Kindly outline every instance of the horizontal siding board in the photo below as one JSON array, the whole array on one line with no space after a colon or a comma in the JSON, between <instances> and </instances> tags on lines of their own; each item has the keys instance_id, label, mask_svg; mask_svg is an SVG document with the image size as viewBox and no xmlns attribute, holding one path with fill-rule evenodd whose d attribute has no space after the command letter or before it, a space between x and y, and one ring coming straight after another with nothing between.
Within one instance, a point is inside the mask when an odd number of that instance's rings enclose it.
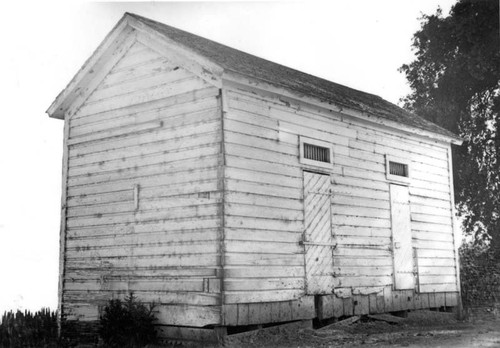
<instances>
[{"instance_id":1,"label":"horizontal siding board","mask_svg":"<svg viewBox=\"0 0 500 348\"><path fill-rule=\"evenodd\" d=\"M432 242L436 241L437 242L444 242L453 243L453 236L448 233L427 232L423 231L413 231L413 238L415 241Z\"/></svg>"},{"instance_id":2,"label":"horizontal siding board","mask_svg":"<svg viewBox=\"0 0 500 348\"><path fill-rule=\"evenodd\" d=\"M390 203L387 201L382 199L372 198L353 197L347 195L335 194L332 198L332 206L341 206L352 207L352 209L356 209L358 207L363 207L383 209L390 210Z\"/></svg>"},{"instance_id":3,"label":"horizontal siding board","mask_svg":"<svg viewBox=\"0 0 500 348\"><path fill-rule=\"evenodd\" d=\"M212 142L220 141L220 137L209 127L201 127L201 129L210 130L202 135L189 135L179 138L171 138L165 141L160 140L153 143L141 144L106 150L77 157L70 160L73 172L89 166L102 164L118 160L124 161L129 158L134 157L154 154L166 151L177 151L184 148L189 148L199 146L203 144L208 144Z\"/></svg>"},{"instance_id":4,"label":"horizontal siding board","mask_svg":"<svg viewBox=\"0 0 500 348\"><path fill-rule=\"evenodd\" d=\"M246 181L238 180L234 180L226 179L225 186L226 190L257 195L264 195L272 197L285 198L293 199L298 200L302 199L302 193L297 190L291 190L290 187L284 187L273 185L260 184Z\"/></svg>"},{"instance_id":5,"label":"horizontal siding board","mask_svg":"<svg viewBox=\"0 0 500 348\"><path fill-rule=\"evenodd\" d=\"M115 174L122 174L128 171L133 171L138 172L140 168L158 165L165 165L172 162L186 161L187 159L194 158L199 159L208 156L217 155L219 152L217 148L218 143L210 143L175 151L166 151L156 154L139 156L131 158L103 162L81 168L75 168L69 176L69 180L70 184L74 183L83 184L93 183L101 181L110 181L109 175L115 176Z\"/></svg>"},{"instance_id":6,"label":"horizontal siding board","mask_svg":"<svg viewBox=\"0 0 500 348\"><path fill-rule=\"evenodd\" d=\"M258 194L248 193L233 191L225 191L225 201L229 204L249 204L251 205L268 207L269 206L273 207L277 207L285 209L296 210L303 210L303 204L302 200L282 197L274 197L262 194Z\"/></svg>"},{"instance_id":7,"label":"horizontal siding board","mask_svg":"<svg viewBox=\"0 0 500 348\"><path fill-rule=\"evenodd\" d=\"M338 214L355 216L364 217L376 218L385 219L390 219L390 210L384 209L373 208L361 207L356 207L340 205L336 205L332 205L332 210L333 214Z\"/></svg>"},{"instance_id":8,"label":"horizontal siding board","mask_svg":"<svg viewBox=\"0 0 500 348\"><path fill-rule=\"evenodd\" d=\"M130 267L131 264L138 268L172 267L198 267L217 266L219 263L220 254L196 253L191 254L173 255L174 256L164 255L157 255L146 257L138 257L132 256L126 257L116 257L96 256L92 257L92 260L108 266L109 267ZM71 261L78 262L75 264L88 263L88 258L75 258L66 262L70 268Z\"/></svg>"},{"instance_id":9,"label":"horizontal siding board","mask_svg":"<svg viewBox=\"0 0 500 348\"><path fill-rule=\"evenodd\" d=\"M332 214L332 224L337 225L358 226L382 228L391 228L391 223L390 219L386 218L373 218L367 217L355 216L336 214Z\"/></svg>"},{"instance_id":10,"label":"horizontal siding board","mask_svg":"<svg viewBox=\"0 0 500 348\"><path fill-rule=\"evenodd\" d=\"M93 175L89 175L71 178L68 179L68 187L77 189L77 186L84 186L89 189L94 186L103 184L111 181L115 185L131 179L137 179L145 177L149 177L166 173L183 172L187 172L194 166L208 168L217 166L218 154L214 148L207 148L206 152L212 154L201 155L196 151L192 151L184 158L168 162L164 161L154 164L127 168L108 173L97 173ZM85 190L83 193L87 193Z\"/></svg>"},{"instance_id":11,"label":"horizontal siding board","mask_svg":"<svg viewBox=\"0 0 500 348\"><path fill-rule=\"evenodd\" d=\"M215 306L220 305L220 295L208 293L197 292L168 291L153 291L148 289L144 291L135 290L134 294L141 302L148 303L154 303L158 305L167 304L193 305L204 306ZM100 289L96 291L84 290L68 290L64 296L64 300L73 303L86 302L85 297L90 297L99 302L106 303L109 299L119 297L124 298L130 294L129 290L106 290Z\"/></svg>"},{"instance_id":12,"label":"horizontal siding board","mask_svg":"<svg viewBox=\"0 0 500 348\"><path fill-rule=\"evenodd\" d=\"M148 246L185 243L190 244L197 242L204 242L216 240L218 237L218 229L204 229L203 231L195 230L191 232L182 230L178 231L166 231L140 234L136 233L128 235L94 236L84 237L76 239L68 236L67 245L68 250L70 249L87 248L99 248L129 246Z\"/></svg>"},{"instance_id":13,"label":"horizontal siding board","mask_svg":"<svg viewBox=\"0 0 500 348\"><path fill-rule=\"evenodd\" d=\"M133 155L136 146L138 147L153 143L161 142L169 139L175 143L185 140L189 140L193 137L196 137L203 133L209 134L214 133L219 130L219 124L214 120L212 122L205 120L203 122L185 123L186 129L178 132L178 138L170 136L168 132L164 132L164 127L140 133L131 133L130 135L123 137L107 139L96 144L91 143L89 146L70 148L70 154L78 153L70 159L70 163L77 165L103 161L103 155L105 160L109 154L116 152L109 157L111 159L122 158L124 154L120 152L130 147Z\"/></svg>"},{"instance_id":14,"label":"horizontal siding board","mask_svg":"<svg viewBox=\"0 0 500 348\"><path fill-rule=\"evenodd\" d=\"M175 66L167 59L163 57L154 58L150 59L146 59L138 64L130 66L124 66L118 69L113 68L100 85L101 88L107 88L115 85L159 73L172 70Z\"/></svg>"},{"instance_id":15,"label":"horizontal siding board","mask_svg":"<svg viewBox=\"0 0 500 348\"><path fill-rule=\"evenodd\" d=\"M457 291L457 289L456 282L445 283L441 282L437 284L424 284L420 285L420 292L423 293L445 292L453 292ZM432 308L432 306L429 307Z\"/></svg>"},{"instance_id":16,"label":"horizontal siding board","mask_svg":"<svg viewBox=\"0 0 500 348\"><path fill-rule=\"evenodd\" d=\"M289 143L284 143L280 138L279 142L265 138L239 133L232 132L231 130L226 129L224 136L225 143L230 144L237 144L248 147L252 147L258 149L275 152L275 153L291 155L298 157L298 147L296 146L297 142Z\"/></svg>"},{"instance_id":17,"label":"horizontal siding board","mask_svg":"<svg viewBox=\"0 0 500 348\"><path fill-rule=\"evenodd\" d=\"M360 258L353 255L352 256L348 255L334 255L334 266L345 267L393 267L392 259L391 255L387 254L386 257L374 257Z\"/></svg>"},{"instance_id":18,"label":"horizontal siding board","mask_svg":"<svg viewBox=\"0 0 500 348\"><path fill-rule=\"evenodd\" d=\"M225 289L227 291L255 291L257 288L257 291L268 290L304 289L305 285L305 281L303 277L297 278L290 277L288 278L277 278L255 279L251 278L247 279L226 279L224 283Z\"/></svg>"},{"instance_id":19,"label":"horizontal siding board","mask_svg":"<svg viewBox=\"0 0 500 348\"><path fill-rule=\"evenodd\" d=\"M96 132L108 131L111 129L122 127L127 125L131 125L149 121L162 120L169 125L175 124L175 122L179 123L186 114L196 114L202 111L212 109L217 107L217 101L211 90L207 90L207 97L197 100L192 100L186 98L188 102L180 102L171 106L172 100L166 100L155 108L148 107L144 107L132 113L112 118L107 118L102 115L93 122L77 126L72 127L70 136L73 138Z\"/></svg>"},{"instance_id":20,"label":"horizontal siding board","mask_svg":"<svg viewBox=\"0 0 500 348\"><path fill-rule=\"evenodd\" d=\"M224 295L226 304L253 303L257 303L276 302L287 301L301 298L305 292L301 289L281 289L279 290L271 290L261 291L257 290L249 291L225 291ZM289 321L290 318L287 320L283 309L279 308L277 311L279 315L283 315L284 320L277 320L279 321ZM240 318L240 311L238 314L238 318ZM247 322L243 322L242 324L247 324ZM274 311L272 314L276 314Z\"/></svg>"},{"instance_id":21,"label":"horizontal siding board","mask_svg":"<svg viewBox=\"0 0 500 348\"><path fill-rule=\"evenodd\" d=\"M225 236L226 240L239 241L251 241L274 242L280 242L297 243L302 239L302 235L300 232L278 231L263 230L259 230L243 228L226 228L225 231Z\"/></svg>"},{"instance_id":22,"label":"horizontal siding board","mask_svg":"<svg viewBox=\"0 0 500 348\"><path fill-rule=\"evenodd\" d=\"M219 90L211 86L174 95L156 100L129 106L125 108L108 110L95 114L91 114L82 116L77 113L72 117L72 127L78 128L78 127L101 123L123 118L128 118L133 117L139 113L144 114L146 118L161 112L172 109L172 113L179 108L185 108L192 103L194 108L199 103L203 103L205 99L215 98L219 94Z\"/></svg>"},{"instance_id":23,"label":"horizontal siding board","mask_svg":"<svg viewBox=\"0 0 500 348\"><path fill-rule=\"evenodd\" d=\"M226 179L242 180L264 184L279 186L286 186L292 189L297 190L301 190L302 184L300 177L295 177L275 174L271 173L263 172L252 171L247 169L235 168L226 168L225 175Z\"/></svg>"},{"instance_id":24,"label":"horizontal siding board","mask_svg":"<svg viewBox=\"0 0 500 348\"><path fill-rule=\"evenodd\" d=\"M159 71L154 74L130 81L122 81L119 83L109 86L104 86L101 84L92 94L87 101L88 104L94 103L99 101L118 96L130 94L140 90L147 89L165 84L173 84L186 79L191 79L192 77L190 73L183 69L172 69L165 71Z\"/></svg>"},{"instance_id":25,"label":"horizontal siding board","mask_svg":"<svg viewBox=\"0 0 500 348\"><path fill-rule=\"evenodd\" d=\"M135 281L113 281L107 280L103 282L99 281L92 281L88 280L80 281L78 280L66 281L65 288L70 291L74 290L87 291L98 291L104 288L113 291L163 291L167 292L172 291L178 291L201 292L203 291L203 279L185 278L183 279L171 279L164 281L163 280L157 281L147 281L143 280Z\"/></svg>"},{"instance_id":26,"label":"horizontal siding board","mask_svg":"<svg viewBox=\"0 0 500 348\"><path fill-rule=\"evenodd\" d=\"M365 287L374 286L374 287L392 285L392 277L387 275L382 276L373 276L339 277L336 278L337 287Z\"/></svg>"},{"instance_id":27,"label":"horizontal siding board","mask_svg":"<svg viewBox=\"0 0 500 348\"><path fill-rule=\"evenodd\" d=\"M225 251L229 253L258 253L265 254L263 253L276 254L300 254L303 250L302 246L297 243L279 242L259 241L235 240L226 240L224 243Z\"/></svg>"},{"instance_id":28,"label":"horizontal siding board","mask_svg":"<svg viewBox=\"0 0 500 348\"><path fill-rule=\"evenodd\" d=\"M335 184L332 187L332 191L334 195L353 196L351 197L374 198L380 200L384 200L388 201L389 197L388 184L387 186L387 190L383 190L373 189L365 187L358 187L346 185L336 184L337 179L336 176L333 180Z\"/></svg>"},{"instance_id":29,"label":"horizontal siding board","mask_svg":"<svg viewBox=\"0 0 500 348\"><path fill-rule=\"evenodd\" d=\"M229 267L225 267L224 272L226 278L239 278L243 279L252 278L283 278L287 277L296 278L304 278L304 268L301 266L295 266L285 267L281 266L255 267L246 267L248 266L241 267L231 266Z\"/></svg>"},{"instance_id":30,"label":"horizontal siding board","mask_svg":"<svg viewBox=\"0 0 500 348\"><path fill-rule=\"evenodd\" d=\"M227 203L225 206L225 214L228 216L241 216L253 218L261 218L285 221L294 221L298 222L303 220L303 214L301 210L292 210L288 208L275 207L265 206L260 206L249 204L239 204Z\"/></svg>"},{"instance_id":31,"label":"horizontal siding board","mask_svg":"<svg viewBox=\"0 0 500 348\"><path fill-rule=\"evenodd\" d=\"M224 124L225 130L230 131L234 133L240 133L254 136L266 139L277 141L279 138L279 133L278 129L271 129L235 120L225 119Z\"/></svg>"},{"instance_id":32,"label":"horizontal siding board","mask_svg":"<svg viewBox=\"0 0 500 348\"><path fill-rule=\"evenodd\" d=\"M193 218L199 216L217 216L218 204L208 204L201 206L190 206L173 208L168 211L160 210L139 212L134 215L128 214L99 215L90 217L78 217L68 218L67 224L68 228L72 228L96 226L112 225L121 223L122 224L138 223L151 221L172 220L182 218Z\"/></svg>"},{"instance_id":33,"label":"horizontal siding board","mask_svg":"<svg viewBox=\"0 0 500 348\"><path fill-rule=\"evenodd\" d=\"M390 228L377 228L371 227L349 226L334 226L334 235L339 236L345 236L368 237L384 237L391 238L392 233Z\"/></svg>"},{"instance_id":34,"label":"horizontal siding board","mask_svg":"<svg viewBox=\"0 0 500 348\"><path fill-rule=\"evenodd\" d=\"M159 54L152 50L136 42L129 50L125 56L115 65L111 72L111 73L115 72L120 71L127 68L138 65L151 60L155 60L161 58Z\"/></svg>"},{"instance_id":35,"label":"horizontal siding board","mask_svg":"<svg viewBox=\"0 0 500 348\"><path fill-rule=\"evenodd\" d=\"M187 173L183 176L177 175L155 175L148 177L141 177L141 188L139 192L140 199L172 196L210 191L214 191L218 189L216 178L217 175L216 168L206 168L199 172ZM126 201L128 196L126 192L131 193L133 198L133 187L136 177L106 185L103 183L87 186L83 186L71 188L69 200L75 200L75 205L86 205L94 203L104 203L118 201ZM195 180L200 177L199 181L194 182L190 185L185 184L191 180Z\"/></svg>"},{"instance_id":36,"label":"horizontal siding board","mask_svg":"<svg viewBox=\"0 0 500 348\"><path fill-rule=\"evenodd\" d=\"M185 126L188 121L194 124L206 124L217 120L218 108L209 108L193 112L189 119L182 115L168 119L154 118L150 120L142 120L134 124L128 124L99 131L92 132L69 138L69 145L72 146L104 140L120 140L127 137L136 137L138 134L150 132L164 127L166 132L168 131L170 138L180 137L186 134L197 134Z\"/></svg>"},{"instance_id":37,"label":"horizontal siding board","mask_svg":"<svg viewBox=\"0 0 500 348\"><path fill-rule=\"evenodd\" d=\"M227 216L225 220L226 226L230 228L236 228L257 229L268 230L270 231L275 230L279 231L300 232L303 230L303 223L300 221L286 221L270 219L235 216Z\"/></svg>"},{"instance_id":38,"label":"horizontal siding board","mask_svg":"<svg viewBox=\"0 0 500 348\"><path fill-rule=\"evenodd\" d=\"M424 197L420 196L410 195L410 203L412 207L417 206L421 206L427 208L431 208L450 209L450 202L437 199L428 197Z\"/></svg>"},{"instance_id":39,"label":"horizontal siding board","mask_svg":"<svg viewBox=\"0 0 500 348\"><path fill-rule=\"evenodd\" d=\"M208 306L164 305L158 307L156 314L159 323L165 325L193 326L200 327L211 325L216 325L221 324L221 306Z\"/></svg>"},{"instance_id":40,"label":"horizontal siding board","mask_svg":"<svg viewBox=\"0 0 500 348\"><path fill-rule=\"evenodd\" d=\"M136 91L125 95L121 95L97 101L83 106L79 111L79 115L83 116L95 114L115 109L127 108L129 106L161 99L188 92L193 90L206 88L209 84L198 78L191 78L189 79L183 79L174 84L168 83L146 89Z\"/></svg>"},{"instance_id":41,"label":"horizontal siding board","mask_svg":"<svg viewBox=\"0 0 500 348\"><path fill-rule=\"evenodd\" d=\"M73 249L68 248L66 252L66 256L68 259L73 258L78 259L100 257L126 257L132 255L135 257L164 256L173 257L188 254L204 254L217 253L217 243L214 241L207 240L209 241L198 241L191 243L185 242L181 244L173 245L169 243L162 244L158 243L151 245L133 245L125 247L126 246L114 245L109 247L99 246L91 248L92 247L85 247L83 248L77 247Z\"/></svg>"},{"instance_id":42,"label":"horizontal siding board","mask_svg":"<svg viewBox=\"0 0 500 348\"><path fill-rule=\"evenodd\" d=\"M304 254L283 254L261 253L236 253L226 252L225 255L225 266L243 266L241 265L249 266L303 266L303 262Z\"/></svg>"}]
</instances>

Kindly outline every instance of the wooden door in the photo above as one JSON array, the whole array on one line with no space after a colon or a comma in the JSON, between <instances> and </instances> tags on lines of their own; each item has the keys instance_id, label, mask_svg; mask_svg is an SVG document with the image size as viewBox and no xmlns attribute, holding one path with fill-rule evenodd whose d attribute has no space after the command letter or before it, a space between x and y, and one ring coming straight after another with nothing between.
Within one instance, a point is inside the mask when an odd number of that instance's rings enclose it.
<instances>
[{"instance_id":1,"label":"wooden door","mask_svg":"<svg viewBox=\"0 0 500 348\"><path fill-rule=\"evenodd\" d=\"M391 184L390 187L391 209L391 222L393 245L394 279L394 288L398 290L407 289L414 289L414 275L412 239L410 220L410 215L409 194L408 187L404 186Z\"/></svg>"},{"instance_id":2,"label":"wooden door","mask_svg":"<svg viewBox=\"0 0 500 348\"><path fill-rule=\"evenodd\" d=\"M304 221L305 227L304 236L306 283L306 292L309 294L328 294L333 292L334 285L333 270L333 250L334 246L333 242L331 218L331 189L330 176L322 174L308 172L304 172Z\"/></svg>"}]
</instances>

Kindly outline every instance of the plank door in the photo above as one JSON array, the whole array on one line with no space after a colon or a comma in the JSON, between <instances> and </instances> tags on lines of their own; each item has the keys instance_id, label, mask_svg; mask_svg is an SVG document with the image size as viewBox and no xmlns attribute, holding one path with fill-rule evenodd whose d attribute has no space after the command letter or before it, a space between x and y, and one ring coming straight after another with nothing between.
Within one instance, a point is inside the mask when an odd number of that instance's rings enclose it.
<instances>
[{"instance_id":1,"label":"plank door","mask_svg":"<svg viewBox=\"0 0 500 348\"><path fill-rule=\"evenodd\" d=\"M332 233L331 212L331 189L330 176L322 174L308 172L304 171L304 223L305 227L304 236L305 257L306 291L309 294L328 294L333 293L334 284L333 269L333 250L334 246Z\"/></svg>"},{"instance_id":2,"label":"plank door","mask_svg":"<svg viewBox=\"0 0 500 348\"><path fill-rule=\"evenodd\" d=\"M394 287L396 290L409 289L414 289L415 285L414 280L414 273L412 239L410 219L409 191L407 186L390 184L391 213L391 222L393 246L394 278Z\"/></svg>"}]
</instances>

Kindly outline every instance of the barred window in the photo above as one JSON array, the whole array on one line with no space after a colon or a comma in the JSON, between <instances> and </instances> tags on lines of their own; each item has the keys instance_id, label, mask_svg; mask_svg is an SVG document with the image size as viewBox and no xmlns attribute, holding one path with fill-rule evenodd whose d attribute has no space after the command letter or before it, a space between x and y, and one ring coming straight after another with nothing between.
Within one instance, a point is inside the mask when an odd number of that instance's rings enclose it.
<instances>
[{"instance_id":1,"label":"barred window","mask_svg":"<svg viewBox=\"0 0 500 348\"><path fill-rule=\"evenodd\" d=\"M300 163L307 166L319 167L329 169L333 168L333 161L334 161L332 144L327 141L300 136L299 141L300 159Z\"/></svg>"},{"instance_id":2,"label":"barred window","mask_svg":"<svg viewBox=\"0 0 500 348\"><path fill-rule=\"evenodd\" d=\"M386 177L389 181L404 185L409 185L410 181L410 160L390 155L386 155Z\"/></svg>"},{"instance_id":3,"label":"barred window","mask_svg":"<svg viewBox=\"0 0 500 348\"><path fill-rule=\"evenodd\" d=\"M389 171L391 175L395 175L404 177L408 177L408 166L407 164L390 161L389 162Z\"/></svg>"},{"instance_id":4,"label":"barred window","mask_svg":"<svg viewBox=\"0 0 500 348\"><path fill-rule=\"evenodd\" d=\"M303 143L304 149L304 158L312 160L317 161L328 163L330 163L330 148L314 145L307 143Z\"/></svg>"}]
</instances>

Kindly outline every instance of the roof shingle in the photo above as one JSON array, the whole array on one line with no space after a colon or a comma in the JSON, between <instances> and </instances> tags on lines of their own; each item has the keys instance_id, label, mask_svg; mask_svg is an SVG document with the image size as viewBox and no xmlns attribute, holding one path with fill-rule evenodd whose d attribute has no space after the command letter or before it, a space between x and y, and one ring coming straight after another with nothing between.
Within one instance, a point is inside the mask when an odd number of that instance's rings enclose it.
<instances>
[{"instance_id":1,"label":"roof shingle","mask_svg":"<svg viewBox=\"0 0 500 348\"><path fill-rule=\"evenodd\" d=\"M248 76L291 91L303 95L309 96L324 102L364 112L368 114L449 137L458 138L455 134L415 114L409 112L385 100L378 96L357 90L272 62L193 34L134 14L127 14L181 45L216 63L224 69Z\"/></svg>"}]
</instances>

